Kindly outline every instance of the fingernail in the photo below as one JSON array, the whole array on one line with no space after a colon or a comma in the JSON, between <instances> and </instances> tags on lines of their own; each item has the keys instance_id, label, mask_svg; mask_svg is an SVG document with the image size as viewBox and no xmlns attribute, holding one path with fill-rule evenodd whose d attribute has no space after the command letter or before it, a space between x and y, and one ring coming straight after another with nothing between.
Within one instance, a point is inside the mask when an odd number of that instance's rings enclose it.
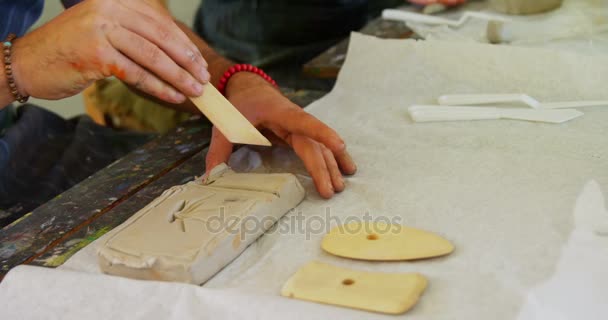
<instances>
[{"instance_id":1,"label":"fingernail","mask_svg":"<svg viewBox=\"0 0 608 320\"><path fill-rule=\"evenodd\" d=\"M192 86L192 87L198 96L202 95L203 91L203 87L200 83L196 82L194 82Z\"/></svg>"},{"instance_id":2,"label":"fingernail","mask_svg":"<svg viewBox=\"0 0 608 320\"><path fill-rule=\"evenodd\" d=\"M197 57L200 61L200 62L204 68L206 68L208 67L208 63L207 62L200 51L196 50L198 51L196 51Z\"/></svg>"},{"instance_id":3,"label":"fingernail","mask_svg":"<svg viewBox=\"0 0 608 320\"><path fill-rule=\"evenodd\" d=\"M342 151L346 150L346 146L344 142L344 141L341 140L341 139L336 141L336 145L338 148L337 152L338 151Z\"/></svg>"},{"instance_id":4,"label":"fingernail","mask_svg":"<svg viewBox=\"0 0 608 320\"><path fill-rule=\"evenodd\" d=\"M348 152L345 152L345 157L346 157L348 161L353 162L353 160L351 156Z\"/></svg>"},{"instance_id":5,"label":"fingernail","mask_svg":"<svg viewBox=\"0 0 608 320\"><path fill-rule=\"evenodd\" d=\"M201 70L201 80L206 83L207 82L209 81L210 77L210 75L206 67Z\"/></svg>"}]
</instances>

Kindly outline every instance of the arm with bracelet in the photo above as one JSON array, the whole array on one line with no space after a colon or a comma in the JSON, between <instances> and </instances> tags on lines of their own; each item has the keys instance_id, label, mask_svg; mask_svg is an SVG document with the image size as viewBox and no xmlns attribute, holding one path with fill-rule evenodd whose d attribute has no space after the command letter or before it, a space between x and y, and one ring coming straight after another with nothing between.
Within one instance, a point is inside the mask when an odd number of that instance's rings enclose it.
<instances>
[{"instance_id":1,"label":"arm with bracelet","mask_svg":"<svg viewBox=\"0 0 608 320\"><path fill-rule=\"evenodd\" d=\"M0 107L15 101L26 101L28 97L54 100L76 95L97 80L113 76L138 90L163 101L169 106L183 110L195 111L194 106L188 103L186 97L201 96L205 83L210 82L222 90L224 94L251 123L263 130L271 141L292 147L310 173L321 196L328 199L345 188L342 174L354 174L356 168L341 137L332 129L291 102L277 90L276 84L262 71L252 66L237 65L218 54L184 24L175 22L161 0L86 0L74 5L47 23L21 37L10 36L3 44L2 68L0 78ZM208 170L229 158L234 146L214 128L212 141L207 159ZM71 5L73 1L65 0L63 4ZM42 1L28 0L41 5Z\"/></svg>"}]
</instances>

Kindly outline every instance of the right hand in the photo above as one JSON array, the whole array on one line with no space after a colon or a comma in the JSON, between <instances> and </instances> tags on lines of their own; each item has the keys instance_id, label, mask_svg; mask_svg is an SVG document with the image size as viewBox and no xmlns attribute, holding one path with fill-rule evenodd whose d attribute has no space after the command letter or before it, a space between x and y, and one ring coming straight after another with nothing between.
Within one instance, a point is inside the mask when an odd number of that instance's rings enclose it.
<instances>
[{"instance_id":1,"label":"right hand","mask_svg":"<svg viewBox=\"0 0 608 320\"><path fill-rule=\"evenodd\" d=\"M320 196L327 199L344 190L346 186L343 175L353 175L357 170L357 166L347 151L344 141L334 130L290 101L278 90L261 77L252 73L241 72L234 75L230 80L226 89L228 99L251 123L259 128L275 144L286 144L291 147L301 160L312 179ZM206 167L207 173L222 162L228 162L233 149L233 144L228 141L215 126L206 160Z\"/></svg>"},{"instance_id":2,"label":"right hand","mask_svg":"<svg viewBox=\"0 0 608 320\"><path fill-rule=\"evenodd\" d=\"M93 82L110 76L114 76L146 93L171 103L183 103L186 96L199 96L202 92L202 85L210 80L206 62L197 48L177 26L169 15L161 13L143 0L87 0L65 11L53 20L16 41L13 48L12 66L18 88L22 94L44 99L59 99L75 95L87 87Z\"/></svg>"}]
</instances>

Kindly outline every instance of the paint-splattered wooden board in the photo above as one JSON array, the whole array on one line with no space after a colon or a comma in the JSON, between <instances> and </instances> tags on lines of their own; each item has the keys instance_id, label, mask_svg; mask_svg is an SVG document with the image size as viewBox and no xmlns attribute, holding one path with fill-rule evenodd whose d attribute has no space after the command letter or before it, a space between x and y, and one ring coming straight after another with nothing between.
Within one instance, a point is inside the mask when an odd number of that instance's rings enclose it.
<instances>
[{"instance_id":1,"label":"paint-splattered wooden board","mask_svg":"<svg viewBox=\"0 0 608 320\"><path fill-rule=\"evenodd\" d=\"M161 195L163 191L172 186L182 184L192 180L197 176L201 176L205 169L205 157L207 149L197 153L182 164L148 185L143 189L114 207L105 214L90 223L84 228L77 230L61 241L51 250L47 251L38 257L31 261L31 264L50 267L56 267L62 264L75 253L125 221L136 212L145 206L157 197Z\"/></svg>"},{"instance_id":2,"label":"paint-splattered wooden board","mask_svg":"<svg viewBox=\"0 0 608 320\"><path fill-rule=\"evenodd\" d=\"M69 257L124 221L130 216L171 186L184 183L205 172L204 157L210 138L210 127L203 121L192 121L183 124L172 132L148 143L18 220L0 231L0 279L12 268L20 264L29 264L53 267L63 264ZM287 89L283 92L294 102L304 106L324 95L324 92L303 90L297 91Z\"/></svg>"},{"instance_id":3,"label":"paint-splattered wooden board","mask_svg":"<svg viewBox=\"0 0 608 320\"><path fill-rule=\"evenodd\" d=\"M209 126L200 122L193 122L179 128L173 132L150 142L114 163L6 227L0 233L0 274L4 274L16 265L30 262L53 247L74 232L87 227L91 222L104 215L118 204L131 197L143 188L205 148L209 144L210 132Z\"/></svg>"}]
</instances>

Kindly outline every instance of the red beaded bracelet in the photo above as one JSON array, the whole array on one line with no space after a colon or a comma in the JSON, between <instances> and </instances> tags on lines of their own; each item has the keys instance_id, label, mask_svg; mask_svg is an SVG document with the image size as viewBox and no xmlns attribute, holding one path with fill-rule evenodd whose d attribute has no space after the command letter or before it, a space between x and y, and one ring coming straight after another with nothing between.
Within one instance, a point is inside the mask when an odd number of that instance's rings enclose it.
<instances>
[{"instance_id":1,"label":"red beaded bracelet","mask_svg":"<svg viewBox=\"0 0 608 320\"><path fill-rule=\"evenodd\" d=\"M237 73L240 72L249 72L254 73L260 76L272 85L278 87L277 83L267 74L262 70L252 65L248 64L237 64L228 69L223 75L220 81L217 89L224 95L226 95L226 89L229 79Z\"/></svg>"}]
</instances>

